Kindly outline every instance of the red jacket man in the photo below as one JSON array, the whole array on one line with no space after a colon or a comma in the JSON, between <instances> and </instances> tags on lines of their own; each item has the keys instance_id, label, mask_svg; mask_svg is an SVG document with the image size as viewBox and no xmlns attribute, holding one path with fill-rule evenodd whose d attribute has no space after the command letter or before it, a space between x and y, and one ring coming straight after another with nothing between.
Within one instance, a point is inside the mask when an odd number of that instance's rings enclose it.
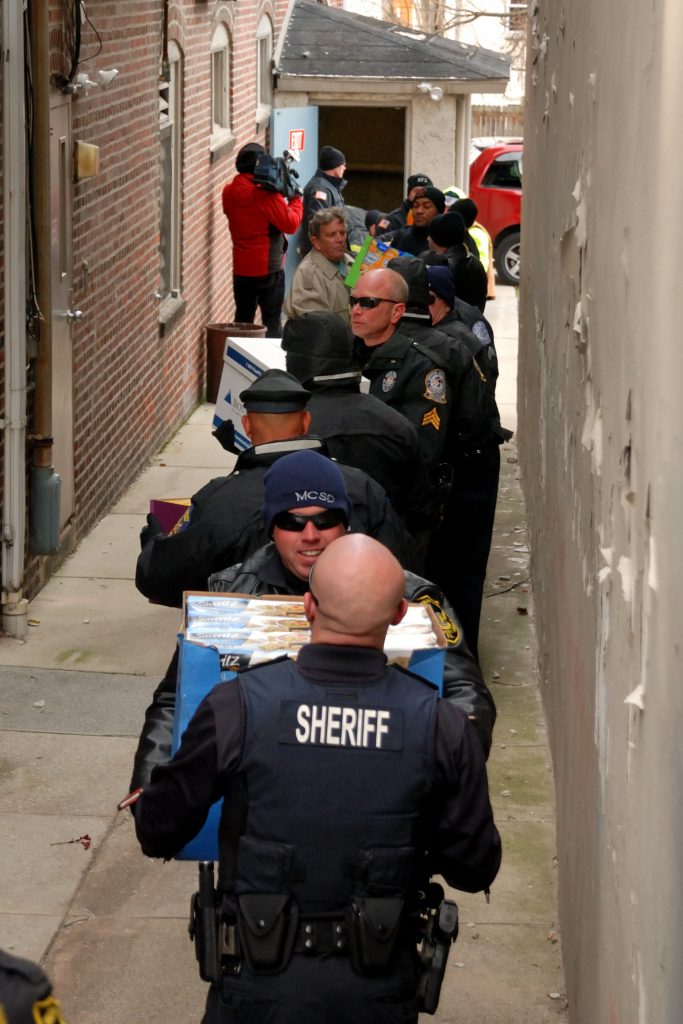
<instances>
[{"instance_id":1,"label":"red jacket man","mask_svg":"<svg viewBox=\"0 0 683 1024\"><path fill-rule=\"evenodd\" d=\"M235 321L252 324L258 304L269 337L279 337L281 309L284 297L284 234L292 234L298 229L304 212L301 196L295 196L288 202L281 194L258 187L253 180L253 173L259 153L265 152L263 147L257 143L247 143L237 154L235 165L238 173L234 179L224 186L222 194L223 211L227 217L233 245L233 287L236 307Z\"/></svg>"}]
</instances>

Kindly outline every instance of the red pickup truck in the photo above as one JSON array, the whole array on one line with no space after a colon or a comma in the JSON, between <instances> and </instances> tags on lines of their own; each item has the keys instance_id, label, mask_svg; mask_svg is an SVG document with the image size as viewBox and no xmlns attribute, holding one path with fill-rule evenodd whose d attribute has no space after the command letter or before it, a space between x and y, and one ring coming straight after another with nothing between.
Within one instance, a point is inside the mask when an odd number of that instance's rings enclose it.
<instances>
[{"instance_id":1,"label":"red pickup truck","mask_svg":"<svg viewBox=\"0 0 683 1024\"><path fill-rule=\"evenodd\" d=\"M495 268L501 283L515 285L519 284L520 260L520 232L522 189L522 161L523 145L515 143L493 145L483 150L470 166L469 194L478 206L477 220L486 228L493 242Z\"/></svg>"}]
</instances>

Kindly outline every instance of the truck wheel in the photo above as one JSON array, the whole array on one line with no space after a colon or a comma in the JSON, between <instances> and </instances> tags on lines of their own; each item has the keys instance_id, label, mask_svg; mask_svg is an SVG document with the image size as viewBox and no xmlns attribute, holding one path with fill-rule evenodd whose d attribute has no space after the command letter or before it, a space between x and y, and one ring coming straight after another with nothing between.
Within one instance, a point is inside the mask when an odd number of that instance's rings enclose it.
<instances>
[{"instance_id":1,"label":"truck wheel","mask_svg":"<svg viewBox=\"0 0 683 1024\"><path fill-rule=\"evenodd\" d=\"M516 231L508 234L496 248L494 260L497 274L501 283L515 286L519 284L520 270L520 233Z\"/></svg>"}]
</instances>

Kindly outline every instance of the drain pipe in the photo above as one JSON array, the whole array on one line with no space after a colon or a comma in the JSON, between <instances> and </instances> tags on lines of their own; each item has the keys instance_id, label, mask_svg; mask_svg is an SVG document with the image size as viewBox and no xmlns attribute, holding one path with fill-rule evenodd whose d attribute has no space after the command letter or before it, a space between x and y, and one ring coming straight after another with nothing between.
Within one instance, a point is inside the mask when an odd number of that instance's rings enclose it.
<instances>
[{"instance_id":1,"label":"drain pipe","mask_svg":"<svg viewBox=\"0 0 683 1024\"><path fill-rule=\"evenodd\" d=\"M34 275L36 298L39 313L35 321L37 352L33 370L35 385L31 430L28 438L32 454L30 483L29 550L32 555L52 555L59 551L59 512L61 480L53 465L52 360L51 214L49 35L49 6L42 0L32 0L29 9L29 36L33 101L32 106L30 176L31 187L30 202L35 240L35 256Z\"/></svg>"},{"instance_id":2,"label":"drain pipe","mask_svg":"<svg viewBox=\"0 0 683 1024\"><path fill-rule=\"evenodd\" d=\"M28 603L22 594L24 567L26 499L25 437L26 433L26 183L24 84L24 41L22 4L5 2L2 6L4 239L3 244L4 274L5 384L4 457L4 492L2 534L2 623L4 631L12 636L22 637L26 634Z\"/></svg>"}]
</instances>

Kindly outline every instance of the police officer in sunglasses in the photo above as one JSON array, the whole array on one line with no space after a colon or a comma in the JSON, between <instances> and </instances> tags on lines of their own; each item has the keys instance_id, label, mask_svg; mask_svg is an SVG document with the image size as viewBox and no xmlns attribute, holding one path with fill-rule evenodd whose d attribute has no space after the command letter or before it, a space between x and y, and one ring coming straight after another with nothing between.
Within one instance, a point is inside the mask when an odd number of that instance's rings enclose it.
<instances>
[{"instance_id":1,"label":"police officer in sunglasses","mask_svg":"<svg viewBox=\"0 0 683 1024\"><path fill-rule=\"evenodd\" d=\"M346 533L348 528L349 501L343 478L336 464L312 451L302 451L282 457L269 470L264 479L263 522L272 540L242 562L209 577L209 590L259 595L267 594L302 595L307 592L310 573L322 553L332 541ZM438 586L418 575L404 570L404 596L408 601L423 603L431 607L439 620L448 642L444 675L444 696L466 710L473 721L487 756L496 714L493 699L470 652L460 623Z\"/></svg>"},{"instance_id":2,"label":"police officer in sunglasses","mask_svg":"<svg viewBox=\"0 0 683 1024\"><path fill-rule=\"evenodd\" d=\"M408 299L408 287L401 275L390 269L378 269L365 272L354 287L351 296L351 327L358 341L357 355L363 362L363 373L370 381L370 393L403 414L415 427L425 460L429 468L434 472L441 461L447 430L451 398L450 389L445 371L433 354L400 327Z\"/></svg>"}]
</instances>

